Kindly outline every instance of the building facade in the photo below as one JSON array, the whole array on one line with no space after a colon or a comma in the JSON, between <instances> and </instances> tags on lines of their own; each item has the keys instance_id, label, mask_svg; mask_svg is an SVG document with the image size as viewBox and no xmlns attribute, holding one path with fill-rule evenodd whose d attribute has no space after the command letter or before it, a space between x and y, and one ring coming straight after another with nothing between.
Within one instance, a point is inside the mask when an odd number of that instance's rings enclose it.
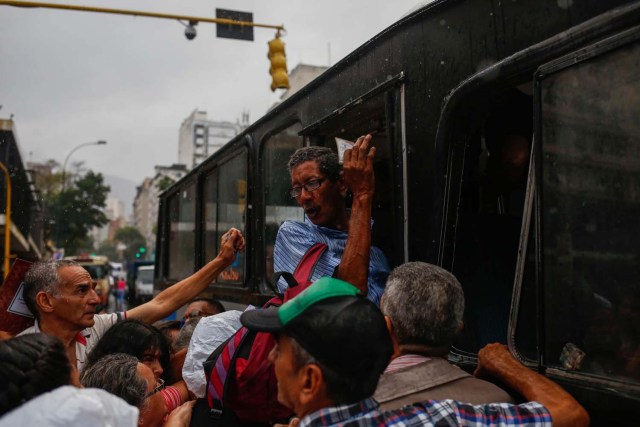
<instances>
[{"instance_id":1,"label":"building facade","mask_svg":"<svg viewBox=\"0 0 640 427\"><path fill-rule=\"evenodd\" d=\"M153 251L155 247L156 237L156 229L158 214L158 195L172 184L180 179L187 173L187 169L186 165L180 164L174 164L170 166L154 166L155 173L153 178L145 178L142 184L136 188L136 194L133 204L133 224L142 234L145 238L148 247Z\"/></svg>"},{"instance_id":2,"label":"building facade","mask_svg":"<svg viewBox=\"0 0 640 427\"><path fill-rule=\"evenodd\" d=\"M200 111L196 109L184 120L180 128L179 134L178 155L178 162L187 166L187 168L191 169L208 157L241 132L248 124L248 114L243 114L242 120L236 123L224 121L213 121L208 119L206 111Z\"/></svg>"}]
</instances>

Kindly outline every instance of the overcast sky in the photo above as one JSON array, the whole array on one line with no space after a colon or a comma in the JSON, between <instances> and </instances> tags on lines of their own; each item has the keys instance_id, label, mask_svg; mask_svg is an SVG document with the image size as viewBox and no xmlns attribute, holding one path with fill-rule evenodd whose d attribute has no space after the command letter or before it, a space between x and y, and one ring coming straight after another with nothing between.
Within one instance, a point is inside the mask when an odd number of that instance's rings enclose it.
<instances>
[{"instance_id":1,"label":"overcast sky","mask_svg":"<svg viewBox=\"0 0 640 427\"><path fill-rule=\"evenodd\" d=\"M0 6L0 119L13 115L24 160L43 161L53 158L61 163L73 148L81 143L103 139L108 141L107 145L82 148L75 153L70 161L82 161L94 171L129 179L138 184L153 173L153 165L177 163L178 132L181 122L195 109L206 110L211 120L236 121L246 109L255 122L280 95L271 92L266 42L274 37L276 30L255 28L253 42L215 38L215 24L200 23L196 40L188 41L184 36L184 28L178 21L81 12ZM285 25L287 32L285 40L289 70L299 63L319 65L333 64L423 1L413 0L234 0L142 0L62 1L56 3L214 17L216 8L253 12L254 22Z\"/></svg>"}]
</instances>

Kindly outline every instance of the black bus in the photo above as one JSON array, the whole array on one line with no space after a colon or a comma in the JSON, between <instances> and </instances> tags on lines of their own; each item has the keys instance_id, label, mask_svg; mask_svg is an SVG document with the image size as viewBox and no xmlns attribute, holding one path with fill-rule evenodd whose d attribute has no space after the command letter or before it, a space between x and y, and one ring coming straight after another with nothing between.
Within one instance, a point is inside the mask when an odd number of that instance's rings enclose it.
<instances>
[{"instance_id":1,"label":"black bus","mask_svg":"<svg viewBox=\"0 0 640 427\"><path fill-rule=\"evenodd\" d=\"M488 342L506 342L519 360L565 386L589 411L596 424L639 417L640 406L640 2L589 0L444 0L431 3L396 22L265 115L161 195L155 283L159 290L194 272L217 253L220 237L231 225L243 230L249 248L210 288L210 292L224 301L258 304L268 298L274 241L279 224L288 219L302 220L302 211L287 194L291 184L285 165L292 151L307 144L335 147L334 137L354 140L361 134L374 133L376 194L372 239L385 253L393 267L414 259L437 264L453 272L462 283L466 294L465 329L449 355L451 360L471 370L479 348Z\"/></svg>"}]
</instances>

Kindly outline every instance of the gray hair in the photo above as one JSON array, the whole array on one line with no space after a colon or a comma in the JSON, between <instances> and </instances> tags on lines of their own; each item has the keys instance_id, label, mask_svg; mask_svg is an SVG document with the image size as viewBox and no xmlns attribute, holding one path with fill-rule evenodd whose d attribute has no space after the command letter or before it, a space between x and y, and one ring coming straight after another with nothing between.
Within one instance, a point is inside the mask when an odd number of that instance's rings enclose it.
<instances>
[{"instance_id":1,"label":"gray hair","mask_svg":"<svg viewBox=\"0 0 640 427\"><path fill-rule=\"evenodd\" d=\"M91 365L86 367L82 373L81 380L82 385L86 387L100 388L123 399L128 403L138 408L142 408L147 396L147 383L145 379L139 375L137 370L139 362L136 357L122 353L117 353L104 356Z\"/></svg>"},{"instance_id":2,"label":"gray hair","mask_svg":"<svg viewBox=\"0 0 640 427\"><path fill-rule=\"evenodd\" d=\"M434 347L450 346L463 320L464 304L464 294L461 285L453 274L437 266L422 262L409 262L395 268L388 277L381 305L382 312L391 319L395 333L400 344L409 344Z\"/></svg>"},{"instance_id":3,"label":"gray hair","mask_svg":"<svg viewBox=\"0 0 640 427\"><path fill-rule=\"evenodd\" d=\"M174 351L178 351L189 346L190 341L196 327L199 322L204 316L199 316L187 320L180 330L176 339L172 346Z\"/></svg>"},{"instance_id":4,"label":"gray hair","mask_svg":"<svg viewBox=\"0 0 640 427\"><path fill-rule=\"evenodd\" d=\"M26 274L24 281L24 286L23 295L26 305L36 318L40 318L36 301L36 295L40 292L45 292L55 296L59 296L61 279L58 271L63 267L79 266L78 263L72 260L50 260L46 261L41 261L34 263Z\"/></svg>"},{"instance_id":5,"label":"gray hair","mask_svg":"<svg viewBox=\"0 0 640 427\"><path fill-rule=\"evenodd\" d=\"M337 154L328 147L310 146L297 149L290 158L287 166L289 173L296 167L303 163L310 161L315 161L326 178L335 183L339 179L341 167L340 166Z\"/></svg>"}]
</instances>

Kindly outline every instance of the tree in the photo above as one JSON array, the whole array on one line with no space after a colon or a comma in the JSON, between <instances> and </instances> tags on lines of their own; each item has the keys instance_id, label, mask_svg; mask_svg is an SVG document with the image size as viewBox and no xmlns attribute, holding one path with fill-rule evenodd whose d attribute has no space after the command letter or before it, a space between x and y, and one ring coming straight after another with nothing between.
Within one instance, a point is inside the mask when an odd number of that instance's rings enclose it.
<instances>
[{"instance_id":1,"label":"tree","mask_svg":"<svg viewBox=\"0 0 640 427\"><path fill-rule=\"evenodd\" d=\"M168 176L164 176L157 182L156 187L158 191L162 192L168 188L176 182L170 177Z\"/></svg>"},{"instance_id":2,"label":"tree","mask_svg":"<svg viewBox=\"0 0 640 427\"><path fill-rule=\"evenodd\" d=\"M67 254L74 254L87 246L87 234L92 227L99 227L109 222L103 211L110 188L104 183L102 174L88 171L85 175L69 185L63 190L51 193L45 201L48 206L47 211L53 221L48 222L54 226L49 228L48 234L55 239L57 247L64 247Z\"/></svg>"},{"instance_id":3,"label":"tree","mask_svg":"<svg viewBox=\"0 0 640 427\"><path fill-rule=\"evenodd\" d=\"M114 240L127 246L123 253L123 257L128 260L142 259L146 259L146 240L138 229L130 226L126 226L117 230L114 237ZM139 248L144 248L144 252L142 254ZM137 253L141 256L136 257Z\"/></svg>"}]
</instances>

